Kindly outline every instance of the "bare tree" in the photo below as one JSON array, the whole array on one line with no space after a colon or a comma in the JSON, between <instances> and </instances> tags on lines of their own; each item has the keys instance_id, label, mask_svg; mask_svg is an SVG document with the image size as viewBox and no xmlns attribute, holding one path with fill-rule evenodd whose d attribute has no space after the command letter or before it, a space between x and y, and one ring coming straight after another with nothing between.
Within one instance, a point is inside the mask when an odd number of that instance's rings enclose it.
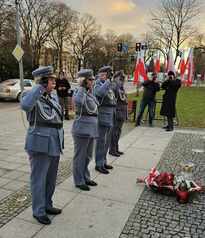
<instances>
[{"instance_id":1,"label":"bare tree","mask_svg":"<svg viewBox=\"0 0 205 238\"><path fill-rule=\"evenodd\" d=\"M12 54L13 49L15 48L16 42L15 20L15 15L16 17L14 5L12 5L12 2L8 0L7 1L3 0L0 0L0 80L6 79L12 77L16 77L17 75L18 70L18 66L16 61Z\"/></svg>"},{"instance_id":2,"label":"bare tree","mask_svg":"<svg viewBox=\"0 0 205 238\"><path fill-rule=\"evenodd\" d=\"M32 57L32 67L34 68L38 66L42 47L43 47L48 38L48 37L51 33L53 26L51 26L50 21L50 17L48 17L48 13L50 12L51 8L51 4L46 0L23 0L20 5L21 27L23 32L24 38L24 46L26 50L26 52L29 52Z\"/></svg>"},{"instance_id":3,"label":"bare tree","mask_svg":"<svg viewBox=\"0 0 205 238\"><path fill-rule=\"evenodd\" d=\"M175 48L176 52L175 62L176 62L180 49L183 45L189 38L190 36L194 34L195 30L192 24L193 19L198 16L200 12L200 8L201 4L199 0L161 0L161 3L158 9L154 12L152 12L152 22L150 25L155 39L159 41L161 45L167 49L167 53L171 48Z\"/></svg>"},{"instance_id":4,"label":"bare tree","mask_svg":"<svg viewBox=\"0 0 205 238\"><path fill-rule=\"evenodd\" d=\"M14 30L15 26L15 20L14 22L15 16L15 10L13 6L12 7L12 2L9 0L8 1L4 0L0 0L0 34L0 42L1 44L4 39L5 41L5 38L7 31L9 28L13 30Z\"/></svg>"},{"instance_id":5,"label":"bare tree","mask_svg":"<svg viewBox=\"0 0 205 238\"><path fill-rule=\"evenodd\" d=\"M52 30L50 35L49 36L49 44L56 49L58 55L57 56L59 63L59 69L62 70L62 55L63 51L65 48L68 41L69 37L71 37L75 29L75 23L77 18L76 13L75 11L74 11L65 4L61 3L54 3L53 1L52 5L51 14L49 18L49 25L51 26Z\"/></svg>"},{"instance_id":6,"label":"bare tree","mask_svg":"<svg viewBox=\"0 0 205 238\"><path fill-rule=\"evenodd\" d=\"M69 41L72 47L73 52L78 62L78 68L85 67L86 62L85 59L85 55L90 52L92 44L93 44L100 31L100 27L96 24L96 22L95 18L90 15L86 14L84 15L79 17L78 21L76 25L76 28L74 33L69 35Z\"/></svg>"},{"instance_id":7,"label":"bare tree","mask_svg":"<svg viewBox=\"0 0 205 238\"><path fill-rule=\"evenodd\" d=\"M99 35L95 37L95 42L94 40L90 48L90 49L85 55L86 67L94 69L93 70L95 75L98 71L100 67L104 64L109 64L107 63L111 60L107 57L105 43L105 40L102 35L99 34Z\"/></svg>"},{"instance_id":8,"label":"bare tree","mask_svg":"<svg viewBox=\"0 0 205 238\"><path fill-rule=\"evenodd\" d=\"M197 32L190 40L189 45L189 46L193 48L194 48L194 65L195 73L198 74L205 74L205 34Z\"/></svg>"},{"instance_id":9,"label":"bare tree","mask_svg":"<svg viewBox=\"0 0 205 238\"><path fill-rule=\"evenodd\" d=\"M205 48L205 34L199 32L198 31L195 35L190 38L189 45L190 47L194 47L203 48L201 49Z\"/></svg>"},{"instance_id":10,"label":"bare tree","mask_svg":"<svg viewBox=\"0 0 205 238\"><path fill-rule=\"evenodd\" d=\"M105 53L108 63L113 61L116 56L117 50L117 44L120 43L121 43L119 38L118 40L118 36L117 36L114 31L110 30L108 30L104 35L104 45Z\"/></svg>"}]
</instances>

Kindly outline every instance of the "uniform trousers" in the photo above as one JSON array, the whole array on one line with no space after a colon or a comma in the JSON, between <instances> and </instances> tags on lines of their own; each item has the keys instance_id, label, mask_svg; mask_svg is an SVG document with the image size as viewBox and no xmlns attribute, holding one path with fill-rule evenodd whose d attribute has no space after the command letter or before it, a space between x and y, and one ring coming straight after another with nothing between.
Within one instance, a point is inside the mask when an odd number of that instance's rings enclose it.
<instances>
[{"instance_id":1,"label":"uniform trousers","mask_svg":"<svg viewBox=\"0 0 205 238\"><path fill-rule=\"evenodd\" d=\"M57 174L60 156L56 157L43 155L36 155L34 156L30 156L31 174L31 185L32 201L32 205L33 215L38 217L46 215L46 209L52 208L53 204L52 199L53 194L55 190Z\"/></svg>"},{"instance_id":2,"label":"uniform trousers","mask_svg":"<svg viewBox=\"0 0 205 238\"><path fill-rule=\"evenodd\" d=\"M110 149L110 152L115 153L119 151L119 141L121 134L122 129L124 121L120 120L115 120L114 125L112 129L111 138L110 147L109 151Z\"/></svg>"},{"instance_id":3,"label":"uniform trousers","mask_svg":"<svg viewBox=\"0 0 205 238\"><path fill-rule=\"evenodd\" d=\"M100 125L99 124L98 129L99 137L97 138L96 145L95 158L96 166L101 167L102 167L107 163L107 159L106 158L108 150L110 145L111 137L112 127L108 127Z\"/></svg>"},{"instance_id":4,"label":"uniform trousers","mask_svg":"<svg viewBox=\"0 0 205 238\"><path fill-rule=\"evenodd\" d=\"M75 185L82 185L86 183L88 181L90 181L90 173L88 167L90 161L91 161L93 153L94 138L86 137L82 137L73 135L74 145L74 150L73 169L73 176Z\"/></svg>"}]
</instances>

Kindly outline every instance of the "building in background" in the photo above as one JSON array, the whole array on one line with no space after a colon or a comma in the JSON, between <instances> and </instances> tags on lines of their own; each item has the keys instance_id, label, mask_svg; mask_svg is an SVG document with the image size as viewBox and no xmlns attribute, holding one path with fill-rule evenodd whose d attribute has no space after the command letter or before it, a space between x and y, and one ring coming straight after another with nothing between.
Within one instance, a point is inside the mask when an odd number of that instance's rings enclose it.
<instances>
[{"instance_id":1,"label":"building in background","mask_svg":"<svg viewBox=\"0 0 205 238\"><path fill-rule=\"evenodd\" d=\"M60 69L59 68L59 64L58 51L52 48L50 48L44 47L41 52L39 63L40 67L42 65L46 66L47 65L53 65L54 68L56 73L58 73ZM78 66L77 61L74 56L73 56L67 51L63 51L62 56L62 68L64 72L68 75L68 79L72 81L75 77L78 70Z\"/></svg>"}]
</instances>

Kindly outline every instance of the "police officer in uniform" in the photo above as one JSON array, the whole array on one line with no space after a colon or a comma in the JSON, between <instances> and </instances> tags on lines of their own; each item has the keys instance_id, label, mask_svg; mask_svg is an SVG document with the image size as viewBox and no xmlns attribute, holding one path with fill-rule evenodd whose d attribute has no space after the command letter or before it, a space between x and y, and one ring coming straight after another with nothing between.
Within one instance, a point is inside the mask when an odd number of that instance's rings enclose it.
<instances>
[{"instance_id":1,"label":"police officer in uniform","mask_svg":"<svg viewBox=\"0 0 205 238\"><path fill-rule=\"evenodd\" d=\"M111 80L113 75L112 74L112 68L109 66L105 66L101 68L100 67L98 78L95 83L94 88L94 94L97 98L99 102L98 112L99 110L98 119L98 127L99 137L97 138L96 147L96 152L95 157L96 165L95 169L99 172L103 174L108 174L109 172L108 170L113 168L112 166L107 164L107 160L106 157L110 143L111 134L111 130L113 126L113 118L116 107L116 101L114 93L112 89L112 84Z\"/></svg>"},{"instance_id":2,"label":"police officer in uniform","mask_svg":"<svg viewBox=\"0 0 205 238\"><path fill-rule=\"evenodd\" d=\"M114 125L112 129L111 137L111 141L110 145L109 154L112 154L110 155L118 157L123 154L125 154L123 152L119 151L119 141L123 124L127 119L128 118L127 103L127 97L124 86L125 76L123 72L124 71L119 71L115 73L113 83L114 81L114 90L115 96L117 100L116 111L114 118Z\"/></svg>"},{"instance_id":3,"label":"police officer in uniform","mask_svg":"<svg viewBox=\"0 0 205 238\"><path fill-rule=\"evenodd\" d=\"M73 124L72 131L73 138L74 142L74 148L73 171L73 175L75 186L80 189L85 191L89 191L91 186L95 186L98 184L92 180L91 180L89 171L88 166L92 158L93 150L94 140L98 135L97 121L98 109L98 101L92 93L92 88L94 79L93 75L93 71L89 69L83 69L77 73L80 81L80 86L74 94L73 98L74 98L75 107L76 113L76 117Z\"/></svg>"},{"instance_id":4,"label":"police officer in uniform","mask_svg":"<svg viewBox=\"0 0 205 238\"><path fill-rule=\"evenodd\" d=\"M30 125L27 132L25 148L29 156L31 168L31 183L32 203L33 217L40 223L48 225L52 222L46 214L56 215L61 213L61 209L55 208L53 206L52 198L55 188L60 155L63 149L63 116L61 107L59 104L57 95L52 92L55 87L55 81L56 77L53 73L53 68L50 66L39 68L32 72L32 74L36 80L37 84L31 91L22 93L21 106L24 111L26 111L28 121Z\"/></svg>"}]
</instances>

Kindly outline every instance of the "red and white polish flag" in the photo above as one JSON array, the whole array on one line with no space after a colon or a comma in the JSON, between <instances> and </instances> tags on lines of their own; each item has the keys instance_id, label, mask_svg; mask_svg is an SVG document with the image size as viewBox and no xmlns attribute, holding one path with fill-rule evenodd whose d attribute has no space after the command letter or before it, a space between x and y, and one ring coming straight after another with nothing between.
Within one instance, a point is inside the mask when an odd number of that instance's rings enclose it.
<instances>
[{"instance_id":1,"label":"red and white polish flag","mask_svg":"<svg viewBox=\"0 0 205 238\"><path fill-rule=\"evenodd\" d=\"M159 73L160 71L160 61L159 52L158 52L154 61L154 71L155 73Z\"/></svg>"},{"instance_id":2,"label":"red and white polish flag","mask_svg":"<svg viewBox=\"0 0 205 238\"><path fill-rule=\"evenodd\" d=\"M189 54L187 59L186 66L185 66L188 70L187 85L187 86L191 86L193 81L194 73L194 69L193 54L193 48L190 48Z\"/></svg>"},{"instance_id":3,"label":"red and white polish flag","mask_svg":"<svg viewBox=\"0 0 205 238\"><path fill-rule=\"evenodd\" d=\"M138 56L136 63L134 74L134 79L133 83L135 84L139 84L140 82L140 77L142 77L144 81L147 80L148 80L148 76L147 75L145 66L144 62L144 58L142 52L140 52L139 51Z\"/></svg>"},{"instance_id":4,"label":"red and white polish flag","mask_svg":"<svg viewBox=\"0 0 205 238\"><path fill-rule=\"evenodd\" d=\"M171 48L168 55L167 64L167 71L166 69L167 72L172 71L175 73L176 73L176 72L173 56Z\"/></svg>"},{"instance_id":5,"label":"red and white polish flag","mask_svg":"<svg viewBox=\"0 0 205 238\"><path fill-rule=\"evenodd\" d=\"M181 81L184 82L185 78L184 80L184 75L186 70L186 66L184 52L183 50L180 61L179 66Z\"/></svg>"}]
</instances>

